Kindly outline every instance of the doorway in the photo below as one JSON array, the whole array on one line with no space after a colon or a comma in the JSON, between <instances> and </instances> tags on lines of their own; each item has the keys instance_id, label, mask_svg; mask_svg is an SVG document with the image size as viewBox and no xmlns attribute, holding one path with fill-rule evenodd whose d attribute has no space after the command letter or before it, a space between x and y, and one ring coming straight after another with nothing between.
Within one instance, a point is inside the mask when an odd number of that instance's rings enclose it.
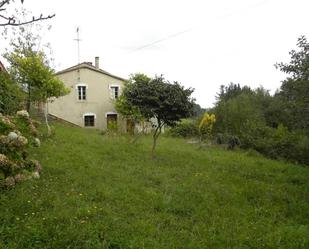
<instances>
[{"instance_id":1,"label":"doorway","mask_svg":"<svg viewBox=\"0 0 309 249\"><path fill-rule=\"evenodd\" d=\"M117 114L107 114L107 129L110 130L116 130L118 129L117 124Z\"/></svg>"}]
</instances>

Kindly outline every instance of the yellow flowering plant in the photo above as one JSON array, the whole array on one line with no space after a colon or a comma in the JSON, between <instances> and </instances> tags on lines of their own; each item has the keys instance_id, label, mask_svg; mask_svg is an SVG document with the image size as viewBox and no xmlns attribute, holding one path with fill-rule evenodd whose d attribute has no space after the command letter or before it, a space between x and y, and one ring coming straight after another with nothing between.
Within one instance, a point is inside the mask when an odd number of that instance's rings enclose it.
<instances>
[{"instance_id":1,"label":"yellow flowering plant","mask_svg":"<svg viewBox=\"0 0 309 249\"><path fill-rule=\"evenodd\" d=\"M216 118L214 114L211 114L211 115L206 112L205 112L202 119L199 124L199 129L200 141L201 141L206 137L210 137L210 136L212 132L213 126L216 121Z\"/></svg>"}]
</instances>

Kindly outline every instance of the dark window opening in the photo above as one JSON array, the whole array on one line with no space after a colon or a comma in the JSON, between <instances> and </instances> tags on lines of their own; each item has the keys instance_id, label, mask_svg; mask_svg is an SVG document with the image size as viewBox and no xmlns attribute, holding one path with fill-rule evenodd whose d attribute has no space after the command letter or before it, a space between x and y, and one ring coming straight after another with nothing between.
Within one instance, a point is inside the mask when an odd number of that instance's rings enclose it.
<instances>
[{"instance_id":1,"label":"dark window opening","mask_svg":"<svg viewBox=\"0 0 309 249\"><path fill-rule=\"evenodd\" d=\"M84 123L85 127L93 127L95 123L95 119L94 115L86 115L88 116L84 116Z\"/></svg>"}]
</instances>

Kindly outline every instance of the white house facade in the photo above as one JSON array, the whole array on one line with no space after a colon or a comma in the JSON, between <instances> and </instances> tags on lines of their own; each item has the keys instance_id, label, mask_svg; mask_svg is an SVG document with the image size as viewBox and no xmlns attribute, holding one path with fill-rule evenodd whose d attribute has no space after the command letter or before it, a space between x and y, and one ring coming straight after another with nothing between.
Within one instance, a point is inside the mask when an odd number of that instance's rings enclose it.
<instances>
[{"instance_id":1,"label":"white house facade","mask_svg":"<svg viewBox=\"0 0 309 249\"><path fill-rule=\"evenodd\" d=\"M71 90L69 94L59 98L49 103L48 111L50 115L82 127L104 130L112 124L116 124L120 129L125 130L127 126L125 122L116 111L114 105L115 100L119 97L124 86L125 79L111 74L99 68L99 58L95 57L95 65L89 62L85 62L66 69L56 73L57 77L62 80L66 87Z\"/></svg>"}]
</instances>

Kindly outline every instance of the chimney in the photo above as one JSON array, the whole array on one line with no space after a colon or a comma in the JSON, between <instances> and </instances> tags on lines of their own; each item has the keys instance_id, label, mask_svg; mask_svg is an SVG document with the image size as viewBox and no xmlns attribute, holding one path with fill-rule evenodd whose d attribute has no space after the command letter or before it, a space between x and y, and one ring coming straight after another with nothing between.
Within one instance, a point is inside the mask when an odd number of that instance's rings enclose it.
<instances>
[{"instance_id":1,"label":"chimney","mask_svg":"<svg viewBox=\"0 0 309 249\"><path fill-rule=\"evenodd\" d=\"M95 57L95 66L98 70L99 68L99 57L97 57L99 56Z\"/></svg>"}]
</instances>

